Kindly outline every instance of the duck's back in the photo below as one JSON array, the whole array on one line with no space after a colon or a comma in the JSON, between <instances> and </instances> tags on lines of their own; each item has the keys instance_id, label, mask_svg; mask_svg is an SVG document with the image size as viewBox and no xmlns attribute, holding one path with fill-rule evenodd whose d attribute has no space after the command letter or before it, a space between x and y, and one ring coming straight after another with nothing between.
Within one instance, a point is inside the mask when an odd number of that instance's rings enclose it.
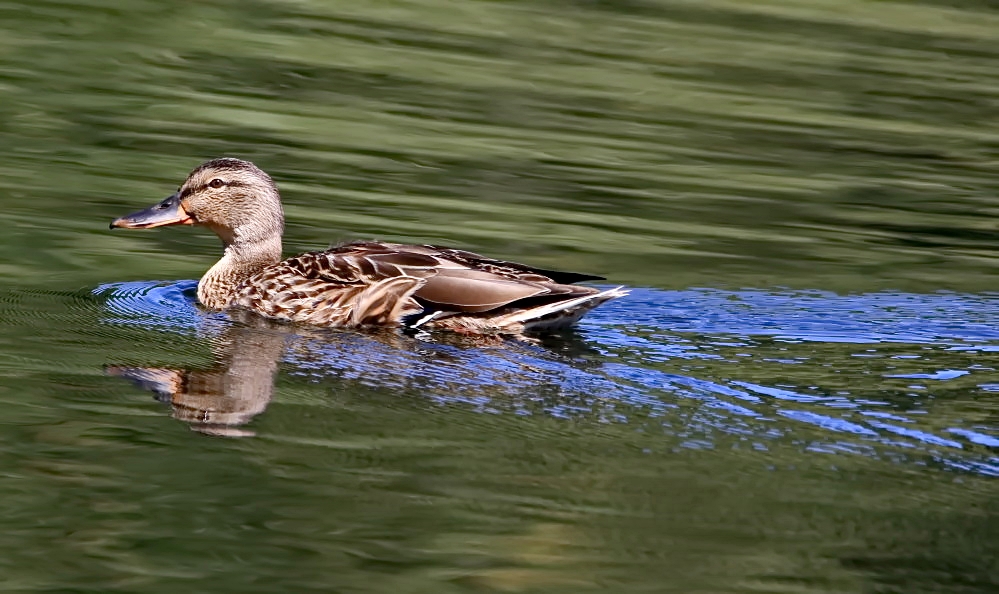
<instances>
[{"instance_id":1,"label":"duck's back","mask_svg":"<svg viewBox=\"0 0 999 594\"><path fill-rule=\"evenodd\" d=\"M605 291L569 283L601 279L594 276L545 270L493 259L462 250L426 245L407 245L368 241L343 244L324 251L306 253L277 263L248 278L237 291L232 303L272 318L333 327L383 326L402 325L470 332L520 332L535 326L548 328L568 325L604 301L626 294L618 288Z\"/></svg>"}]
</instances>

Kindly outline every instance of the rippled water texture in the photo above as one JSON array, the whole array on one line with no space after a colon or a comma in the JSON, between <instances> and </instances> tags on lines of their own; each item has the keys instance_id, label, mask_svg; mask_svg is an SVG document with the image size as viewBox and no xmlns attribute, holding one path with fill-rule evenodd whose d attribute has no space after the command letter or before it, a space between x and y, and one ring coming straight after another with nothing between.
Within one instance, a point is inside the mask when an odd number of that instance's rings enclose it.
<instances>
[{"instance_id":1,"label":"rippled water texture","mask_svg":"<svg viewBox=\"0 0 999 594\"><path fill-rule=\"evenodd\" d=\"M602 423L636 423L663 434L662 451L679 447L715 449L717 442L765 451L771 439L791 440L814 452L856 454L965 470L999 477L999 457L992 455L999 442L991 426L935 409L934 394L959 389L984 400L999 390L995 370L978 362L981 354L999 351L999 331L979 321L999 315L990 298L961 295L874 294L842 297L830 294L643 290L599 310L581 325L582 334L531 341L476 339L443 335L410 338L391 333L332 332L258 323L250 317L248 326L230 326L222 314L202 314L193 298L196 282L171 284L133 283L103 286L96 291L108 303L103 323L152 327L211 342L218 352L217 374L239 366L271 370L262 377L251 376L252 390L228 383L222 389L252 391L252 414L261 414L272 396L273 363L279 359L288 365L288 372L314 379L340 378L379 388L412 390L432 402L469 405L479 412L551 415L559 419L590 418ZM148 382L147 370L124 368L117 373ZM227 421L231 426L251 421L248 416ZM834 357L841 361L834 369L827 361ZM684 411L684 399L698 401Z\"/></svg>"},{"instance_id":2,"label":"rippled water texture","mask_svg":"<svg viewBox=\"0 0 999 594\"><path fill-rule=\"evenodd\" d=\"M566 2L165 2L0 3L0 502L0 590L23 592L722 592L991 593L999 590L999 325L997 195L999 188L999 10L982 1ZM446 244L545 267L597 273L633 292L594 311L573 332L525 340L339 331L274 324L247 315L207 313L194 302L195 280L219 254L218 242L205 230L107 231L107 222L167 196L199 161L222 154L252 159L276 178L285 199L288 255L352 237Z\"/></svg>"}]
</instances>

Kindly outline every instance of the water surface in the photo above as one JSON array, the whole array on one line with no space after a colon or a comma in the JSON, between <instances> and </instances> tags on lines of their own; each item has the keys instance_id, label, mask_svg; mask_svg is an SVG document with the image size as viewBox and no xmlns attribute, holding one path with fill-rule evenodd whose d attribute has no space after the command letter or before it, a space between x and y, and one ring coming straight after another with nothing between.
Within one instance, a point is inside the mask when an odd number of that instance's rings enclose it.
<instances>
[{"instance_id":1,"label":"water surface","mask_svg":"<svg viewBox=\"0 0 999 594\"><path fill-rule=\"evenodd\" d=\"M0 4L0 400L2 404L0 587L13 592L210 592L993 592L999 584L996 478L999 473L999 293L995 293L999 145L999 14L989 2L506 2L105 2ZM602 274L633 293L596 310L573 332L527 341L313 330L200 311L193 299L194 281L218 255L217 239L191 228L111 234L106 222L166 196L200 160L222 155L250 158L274 176L284 193L288 254L352 237L447 244L547 267Z\"/></svg>"}]
</instances>

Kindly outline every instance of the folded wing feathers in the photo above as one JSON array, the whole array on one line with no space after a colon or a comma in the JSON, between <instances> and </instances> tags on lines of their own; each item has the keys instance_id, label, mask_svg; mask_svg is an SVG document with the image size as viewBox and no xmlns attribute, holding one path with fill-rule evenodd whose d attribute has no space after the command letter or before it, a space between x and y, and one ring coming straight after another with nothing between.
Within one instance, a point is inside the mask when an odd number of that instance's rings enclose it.
<instances>
[{"instance_id":1,"label":"folded wing feathers","mask_svg":"<svg viewBox=\"0 0 999 594\"><path fill-rule=\"evenodd\" d=\"M537 269L490 259L472 253L429 246L408 246L375 242L356 242L337 246L326 251L306 253L267 268L244 283L232 303L271 317L331 326L391 325L418 318L418 324L456 329L464 321L477 330L491 327L497 330L526 327L533 320L565 316L573 321L600 303L627 293L619 288L601 291L592 288L557 283ZM571 273L552 273L568 278L591 278Z\"/></svg>"}]
</instances>

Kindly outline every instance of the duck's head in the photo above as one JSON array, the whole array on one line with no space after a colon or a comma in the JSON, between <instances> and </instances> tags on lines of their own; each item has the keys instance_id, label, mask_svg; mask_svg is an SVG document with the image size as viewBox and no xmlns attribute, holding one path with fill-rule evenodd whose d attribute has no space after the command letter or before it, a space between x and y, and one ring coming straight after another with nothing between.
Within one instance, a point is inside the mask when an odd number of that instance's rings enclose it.
<instances>
[{"instance_id":1,"label":"duck's head","mask_svg":"<svg viewBox=\"0 0 999 594\"><path fill-rule=\"evenodd\" d=\"M283 212L277 187L269 176L251 162L232 158L220 158L206 162L192 171L177 192L152 207L119 218L110 223L110 228L142 229L172 225L203 225L213 230L222 240L225 245L251 244L280 238L283 231Z\"/></svg>"}]
</instances>

